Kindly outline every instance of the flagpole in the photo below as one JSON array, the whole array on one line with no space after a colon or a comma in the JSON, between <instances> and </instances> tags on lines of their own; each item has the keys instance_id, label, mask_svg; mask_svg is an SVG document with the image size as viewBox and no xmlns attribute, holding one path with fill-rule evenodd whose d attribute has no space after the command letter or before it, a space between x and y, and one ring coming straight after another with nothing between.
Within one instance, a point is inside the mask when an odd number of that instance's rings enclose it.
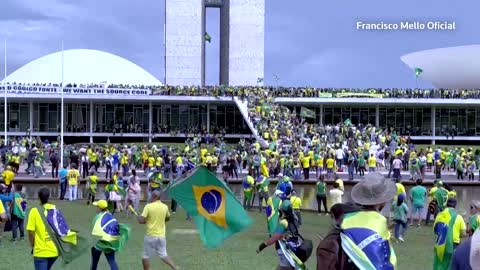
<instances>
[{"instance_id":1,"label":"flagpole","mask_svg":"<svg viewBox=\"0 0 480 270\"><path fill-rule=\"evenodd\" d=\"M61 118L60 123L61 121L60 141L60 167L63 168L64 164L63 155L64 157L64 43L62 39L61 50L62 48L61 55L61 89L60 87L61 93Z\"/></svg>"},{"instance_id":2,"label":"flagpole","mask_svg":"<svg viewBox=\"0 0 480 270\"><path fill-rule=\"evenodd\" d=\"M4 145L6 146L8 145L7 128L7 119L8 121L7 112L8 114L7 105L7 88L5 84L4 95ZM4 79L6 79L7 75L7 40L5 37L4 42Z\"/></svg>"}]
</instances>

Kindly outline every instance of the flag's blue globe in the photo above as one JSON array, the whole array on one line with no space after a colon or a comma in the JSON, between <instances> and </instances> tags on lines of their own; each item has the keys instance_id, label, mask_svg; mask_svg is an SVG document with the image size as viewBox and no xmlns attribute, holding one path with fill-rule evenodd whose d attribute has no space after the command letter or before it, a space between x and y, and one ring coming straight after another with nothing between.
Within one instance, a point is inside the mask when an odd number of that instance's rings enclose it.
<instances>
[{"instance_id":1,"label":"flag's blue globe","mask_svg":"<svg viewBox=\"0 0 480 270\"><path fill-rule=\"evenodd\" d=\"M272 215L273 210L271 205L267 205L266 208L266 216L269 217Z\"/></svg>"},{"instance_id":2,"label":"flag's blue globe","mask_svg":"<svg viewBox=\"0 0 480 270\"><path fill-rule=\"evenodd\" d=\"M57 209L48 209L46 218L48 222L52 228L58 235L63 236L67 235L69 231L69 227L62 213Z\"/></svg>"},{"instance_id":3,"label":"flag's blue globe","mask_svg":"<svg viewBox=\"0 0 480 270\"><path fill-rule=\"evenodd\" d=\"M101 226L103 229L103 231L111 236L118 236L120 235L119 228L119 224L117 220L111 214L107 214L103 216L101 222Z\"/></svg>"},{"instance_id":4,"label":"flag's blue globe","mask_svg":"<svg viewBox=\"0 0 480 270\"><path fill-rule=\"evenodd\" d=\"M440 222L436 224L435 225L434 230L437 235L436 244L439 245L444 245L446 242L447 237L448 233L448 225L444 223Z\"/></svg>"},{"instance_id":5,"label":"flag's blue globe","mask_svg":"<svg viewBox=\"0 0 480 270\"><path fill-rule=\"evenodd\" d=\"M208 212L206 213L212 214L216 212L219 208L222 202L222 196L220 192L212 189L207 192L204 192L201 197L201 206Z\"/></svg>"}]
</instances>

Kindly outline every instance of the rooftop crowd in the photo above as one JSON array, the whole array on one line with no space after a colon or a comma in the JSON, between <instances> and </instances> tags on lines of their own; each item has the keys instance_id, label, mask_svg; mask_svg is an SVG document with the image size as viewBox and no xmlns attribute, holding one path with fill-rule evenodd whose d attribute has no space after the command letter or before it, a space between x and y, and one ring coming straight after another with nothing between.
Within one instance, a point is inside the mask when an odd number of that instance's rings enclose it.
<instances>
[{"instance_id":1,"label":"rooftop crowd","mask_svg":"<svg viewBox=\"0 0 480 270\"><path fill-rule=\"evenodd\" d=\"M433 98L456 99L476 99L480 98L480 89L430 89L408 88L325 88L303 87L261 86L168 86L127 85L121 84L82 84L68 83L64 87L81 88L108 88L131 89L151 89L153 95L169 95L192 96L238 96L242 97L246 96L249 92L261 90L268 91L272 97L321 97L325 98L332 97L366 97L389 98ZM6 83L7 86L31 86L60 87L60 84L36 84Z\"/></svg>"}]
</instances>

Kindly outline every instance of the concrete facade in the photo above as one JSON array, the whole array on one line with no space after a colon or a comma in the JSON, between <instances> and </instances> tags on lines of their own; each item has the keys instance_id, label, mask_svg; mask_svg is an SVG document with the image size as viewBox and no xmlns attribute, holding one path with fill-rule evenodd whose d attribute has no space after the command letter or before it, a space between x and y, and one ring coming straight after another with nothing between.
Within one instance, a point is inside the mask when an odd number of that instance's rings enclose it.
<instances>
[{"instance_id":1,"label":"concrete facade","mask_svg":"<svg viewBox=\"0 0 480 270\"><path fill-rule=\"evenodd\" d=\"M264 47L265 25L265 0L226 0L222 9L228 9L229 18L228 19L228 35L224 36L222 34L221 39L228 39L228 43L224 42L223 44L228 44L229 47L221 46L221 51L228 49L228 64L223 61L220 67L221 74L228 72L228 80L221 80L221 84L236 85L257 85L257 78L264 78ZM222 28L227 26L221 21ZM221 16L222 20L225 17ZM225 54L221 53L222 57Z\"/></svg>"},{"instance_id":2,"label":"concrete facade","mask_svg":"<svg viewBox=\"0 0 480 270\"><path fill-rule=\"evenodd\" d=\"M165 31L165 80L167 85L204 85L203 74L204 65L202 61L202 46L204 39L203 29L204 5L203 0L166 0Z\"/></svg>"},{"instance_id":3,"label":"concrete facade","mask_svg":"<svg viewBox=\"0 0 480 270\"><path fill-rule=\"evenodd\" d=\"M265 0L166 0L165 53L165 83L169 85L204 85L205 77L205 42L204 38L206 19L205 8L220 8L220 69L219 79L221 85L257 85L257 78L264 78L264 45L265 23Z\"/></svg>"}]
</instances>

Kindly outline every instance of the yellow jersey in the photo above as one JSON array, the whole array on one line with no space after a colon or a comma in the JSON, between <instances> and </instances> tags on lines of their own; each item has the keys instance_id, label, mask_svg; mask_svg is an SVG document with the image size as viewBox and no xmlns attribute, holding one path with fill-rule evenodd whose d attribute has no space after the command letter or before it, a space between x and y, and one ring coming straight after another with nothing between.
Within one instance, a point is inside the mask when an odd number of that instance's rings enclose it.
<instances>
[{"instance_id":1,"label":"yellow jersey","mask_svg":"<svg viewBox=\"0 0 480 270\"><path fill-rule=\"evenodd\" d=\"M150 168L154 166L155 160L156 159L152 156L151 156L149 157L148 158L148 167L150 167Z\"/></svg>"},{"instance_id":2,"label":"yellow jersey","mask_svg":"<svg viewBox=\"0 0 480 270\"><path fill-rule=\"evenodd\" d=\"M292 208L295 210L300 210L300 209L302 206L302 201L300 197L296 196L292 196L290 199L290 200L292 204Z\"/></svg>"},{"instance_id":3,"label":"yellow jersey","mask_svg":"<svg viewBox=\"0 0 480 270\"><path fill-rule=\"evenodd\" d=\"M165 237L166 226L165 225L165 219L170 216L170 214L167 206L160 201L156 201L145 205L145 206L141 216L145 218L147 230L146 228L146 235L148 236L161 237Z\"/></svg>"},{"instance_id":4,"label":"yellow jersey","mask_svg":"<svg viewBox=\"0 0 480 270\"><path fill-rule=\"evenodd\" d=\"M179 165L183 165L183 158L180 156L178 156L175 161L177 166Z\"/></svg>"},{"instance_id":5,"label":"yellow jersey","mask_svg":"<svg viewBox=\"0 0 480 270\"><path fill-rule=\"evenodd\" d=\"M78 170L76 169L70 169L68 172L67 177L69 185L78 185L78 180L80 175Z\"/></svg>"},{"instance_id":6,"label":"yellow jersey","mask_svg":"<svg viewBox=\"0 0 480 270\"><path fill-rule=\"evenodd\" d=\"M327 169L333 169L335 164L335 160L331 158L329 158L328 160L327 158L326 165Z\"/></svg>"},{"instance_id":7,"label":"yellow jersey","mask_svg":"<svg viewBox=\"0 0 480 270\"><path fill-rule=\"evenodd\" d=\"M32 208L29 213L27 223L26 230L34 233L34 240L33 255L34 257L45 258L56 257L59 255L56 247L54 243L51 239L46 229L47 224L44 223L37 208ZM47 209L54 207L50 204L45 204L43 208Z\"/></svg>"},{"instance_id":8,"label":"yellow jersey","mask_svg":"<svg viewBox=\"0 0 480 270\"><path fill-rule=\"evenodd\" d=\"M159 166L161 166L163 161L161 157L159 155L156 159L155 166L161 167Z\"/></svg>"},{"instance_id":9,"label":"yellow jersey","mask_svg":"<svg viewBox=\"0 0 480 270\"><path fill-rule=\"evenodd\" d=\"M304 169L306 169L310 167L310 161L311 157L310 156L307 156L303 157L302 161L302 165Z\"/></svg>"},{"instance_id":10,"label":"yellow jersey","mask_svg":"<svg viewBox=\"0 0 480 270\"><path fill-rule=\"evenodd\" d=\"M368 158L368 166L371 167L376 167L376 165L377 161L375 157L372 156Z\"/></svg>"},{"instance_id":11,"label":"yellow jersey","mask_svg":"<svg viewBox=\"0 0 480 270\"><path fill-rule=\"evenodd\" d=\"M15 175L12 171L8 170L6 170L2 173L2 177L4 181L7 186L10 185L10 184L15 176Z\"/></svg>"}]
</instances>

